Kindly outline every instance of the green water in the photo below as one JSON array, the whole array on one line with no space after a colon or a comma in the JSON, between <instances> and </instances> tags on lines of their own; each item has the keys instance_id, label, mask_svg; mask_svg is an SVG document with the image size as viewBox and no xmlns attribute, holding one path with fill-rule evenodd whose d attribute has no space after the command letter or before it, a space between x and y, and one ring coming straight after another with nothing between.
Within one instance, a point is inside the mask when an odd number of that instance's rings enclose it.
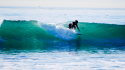
<instances>
[{"instance_id":1,"label":"green water","mask_svg":"<svg viewBox=\"0 0 125 70\"><path fill-rule=\"evenodd\" d=\"M76 39L66 40L59 37L57 37L49 33L46 29L41 26L42 23L39 22L34 20L29 21L21 20L16 20L18 21L12 20L4 20L2 24L1 23L0 31L0 35L2 39L1 46L2 48L9 49L23 49L21 50L29 49L33 50L34 49L39 49L46 50L46 49L55 47L59 49L60 48L56 46L62 46L62 47L66 46L74 48L74 47L78 49L85 49L87 46L88 48L92 46L99 47L121 47L125 46L125 34L124 29L125 31L125 25L120 25L108 24L90 23L83 22L79 22L79 27L82 34L83 35L76 35ZM68 27L65 24L63 25L66 27ZM55 32L53 31L49 30L51 31L49 32ZM57 35L59 34L54 34Z\"/></svg>"}]
</instances>

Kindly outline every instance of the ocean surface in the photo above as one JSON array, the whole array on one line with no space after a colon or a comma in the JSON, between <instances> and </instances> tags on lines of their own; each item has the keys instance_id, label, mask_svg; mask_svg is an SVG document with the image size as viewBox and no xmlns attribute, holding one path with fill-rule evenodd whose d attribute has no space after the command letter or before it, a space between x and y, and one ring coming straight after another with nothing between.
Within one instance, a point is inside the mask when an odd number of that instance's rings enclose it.
<instances>
[{"instance_id":1,"label":"ocean surface","mask_svg":"<svg viewBox=\"0 0 125 70\"><path fill-rule=\"evenodd\" d=\"M0 6L0 70L54 70L125 70L125 9L123 8L70 8L38 7L6 7ZM77 35L78 30L73 30L68 29L68 24L76 20L80 21L79 22L78 25L80 29L80 33L83 35Z\"/></svg>"}]
</instances>

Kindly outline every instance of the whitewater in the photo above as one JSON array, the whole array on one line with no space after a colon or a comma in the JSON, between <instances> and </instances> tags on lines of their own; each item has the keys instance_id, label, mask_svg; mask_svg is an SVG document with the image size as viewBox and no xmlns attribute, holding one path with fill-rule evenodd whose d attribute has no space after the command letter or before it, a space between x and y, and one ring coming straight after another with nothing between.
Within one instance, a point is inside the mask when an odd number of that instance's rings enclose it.
<instances>
[{"instance_id":1,"label":"whitewater","mask_svg":"<svg viewBox=\"0 0 125 70\"><path fill-rule=\"evenodd\" d=\"M84 70L82 69L89 70L96 70L100 69L109 70L124 70L125 68L125 31L124 33L125 27L125 9L123 8L65 8L33 7L2 7L1 5L0 10L0 69L5 70L12 70L16 69L23 70L21 69L36 70ZM79 22L78 24L80 31L82 35L78 35L75 33L80 32L76 29L77 30L68 29L68 24L76 20L80 21Z\"/></svg>"}]
</instances>

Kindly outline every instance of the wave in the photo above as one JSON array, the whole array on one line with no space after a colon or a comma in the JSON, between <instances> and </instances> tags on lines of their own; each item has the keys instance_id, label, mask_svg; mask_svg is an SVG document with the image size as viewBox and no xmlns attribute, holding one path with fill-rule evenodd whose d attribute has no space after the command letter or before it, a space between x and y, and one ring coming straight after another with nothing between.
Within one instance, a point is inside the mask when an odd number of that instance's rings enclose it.
<instances>
[{"instance_id":1,"label":"wave","mask_svg":"<svg viewBox=\"0 0 125 70\"><path fill-rule=\"evenodd\" d=\"M124 28L125 30L125 25L121 25L111 24L107 24L93 23L89 23L81 22L80 24L79 22L80 29L82 33L82 34L85 36L81 38L83 38L89 40L87 39L92 39L99 42L110 42L108 41L113 42L118 42L116 43L121 42L125 42L125 35Z\"/></svg>"},{"instance_id":2,"label":"wave","mask_svg":"<svg viewBox=\"0 0 125 70\"><path fill-rule=\"evenodd\" d=\"M120 47L125 46L125 34L124 29L125 31L125 25L106 24L99 23L95 23L79 22L78 26L79 24L80 31L82 35L78 35L75 33L79 31L77 30L69 30L67 27L69 22L60 24L51 24L43 23L33 20L28 21L24 20L3 20L3 21L0 28L0 38L1 36L0 46L3 48L26 49L39 49L37 48L47 49L47 47L58 46L81 46L79 47L88 46L101 46Z\"/></svg>"}]
</instances>

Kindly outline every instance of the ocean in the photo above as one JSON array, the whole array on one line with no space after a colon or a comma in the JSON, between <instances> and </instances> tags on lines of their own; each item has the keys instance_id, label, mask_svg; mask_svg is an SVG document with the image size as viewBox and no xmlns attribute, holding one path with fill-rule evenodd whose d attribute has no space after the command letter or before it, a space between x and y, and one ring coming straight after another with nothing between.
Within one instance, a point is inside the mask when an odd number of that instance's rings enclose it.
<instances>
[{"instance_id":1,"label":"ocean","mask_svg":"<svg viewBox=\"0 0 125 70\"><path fill-rule=\"evenodd\" d=\"M49 7L6 7L0 6L0 70L54 70L124 70L125 68L125 14L125 9L123 8L65 8L59 7L61 8ZM80 31L81 35L77 35L78 29L74 30L70 29L68 29L68 24L75 21L76 20L78 20L78 24Z\"/></svg>"}]
</instances>

